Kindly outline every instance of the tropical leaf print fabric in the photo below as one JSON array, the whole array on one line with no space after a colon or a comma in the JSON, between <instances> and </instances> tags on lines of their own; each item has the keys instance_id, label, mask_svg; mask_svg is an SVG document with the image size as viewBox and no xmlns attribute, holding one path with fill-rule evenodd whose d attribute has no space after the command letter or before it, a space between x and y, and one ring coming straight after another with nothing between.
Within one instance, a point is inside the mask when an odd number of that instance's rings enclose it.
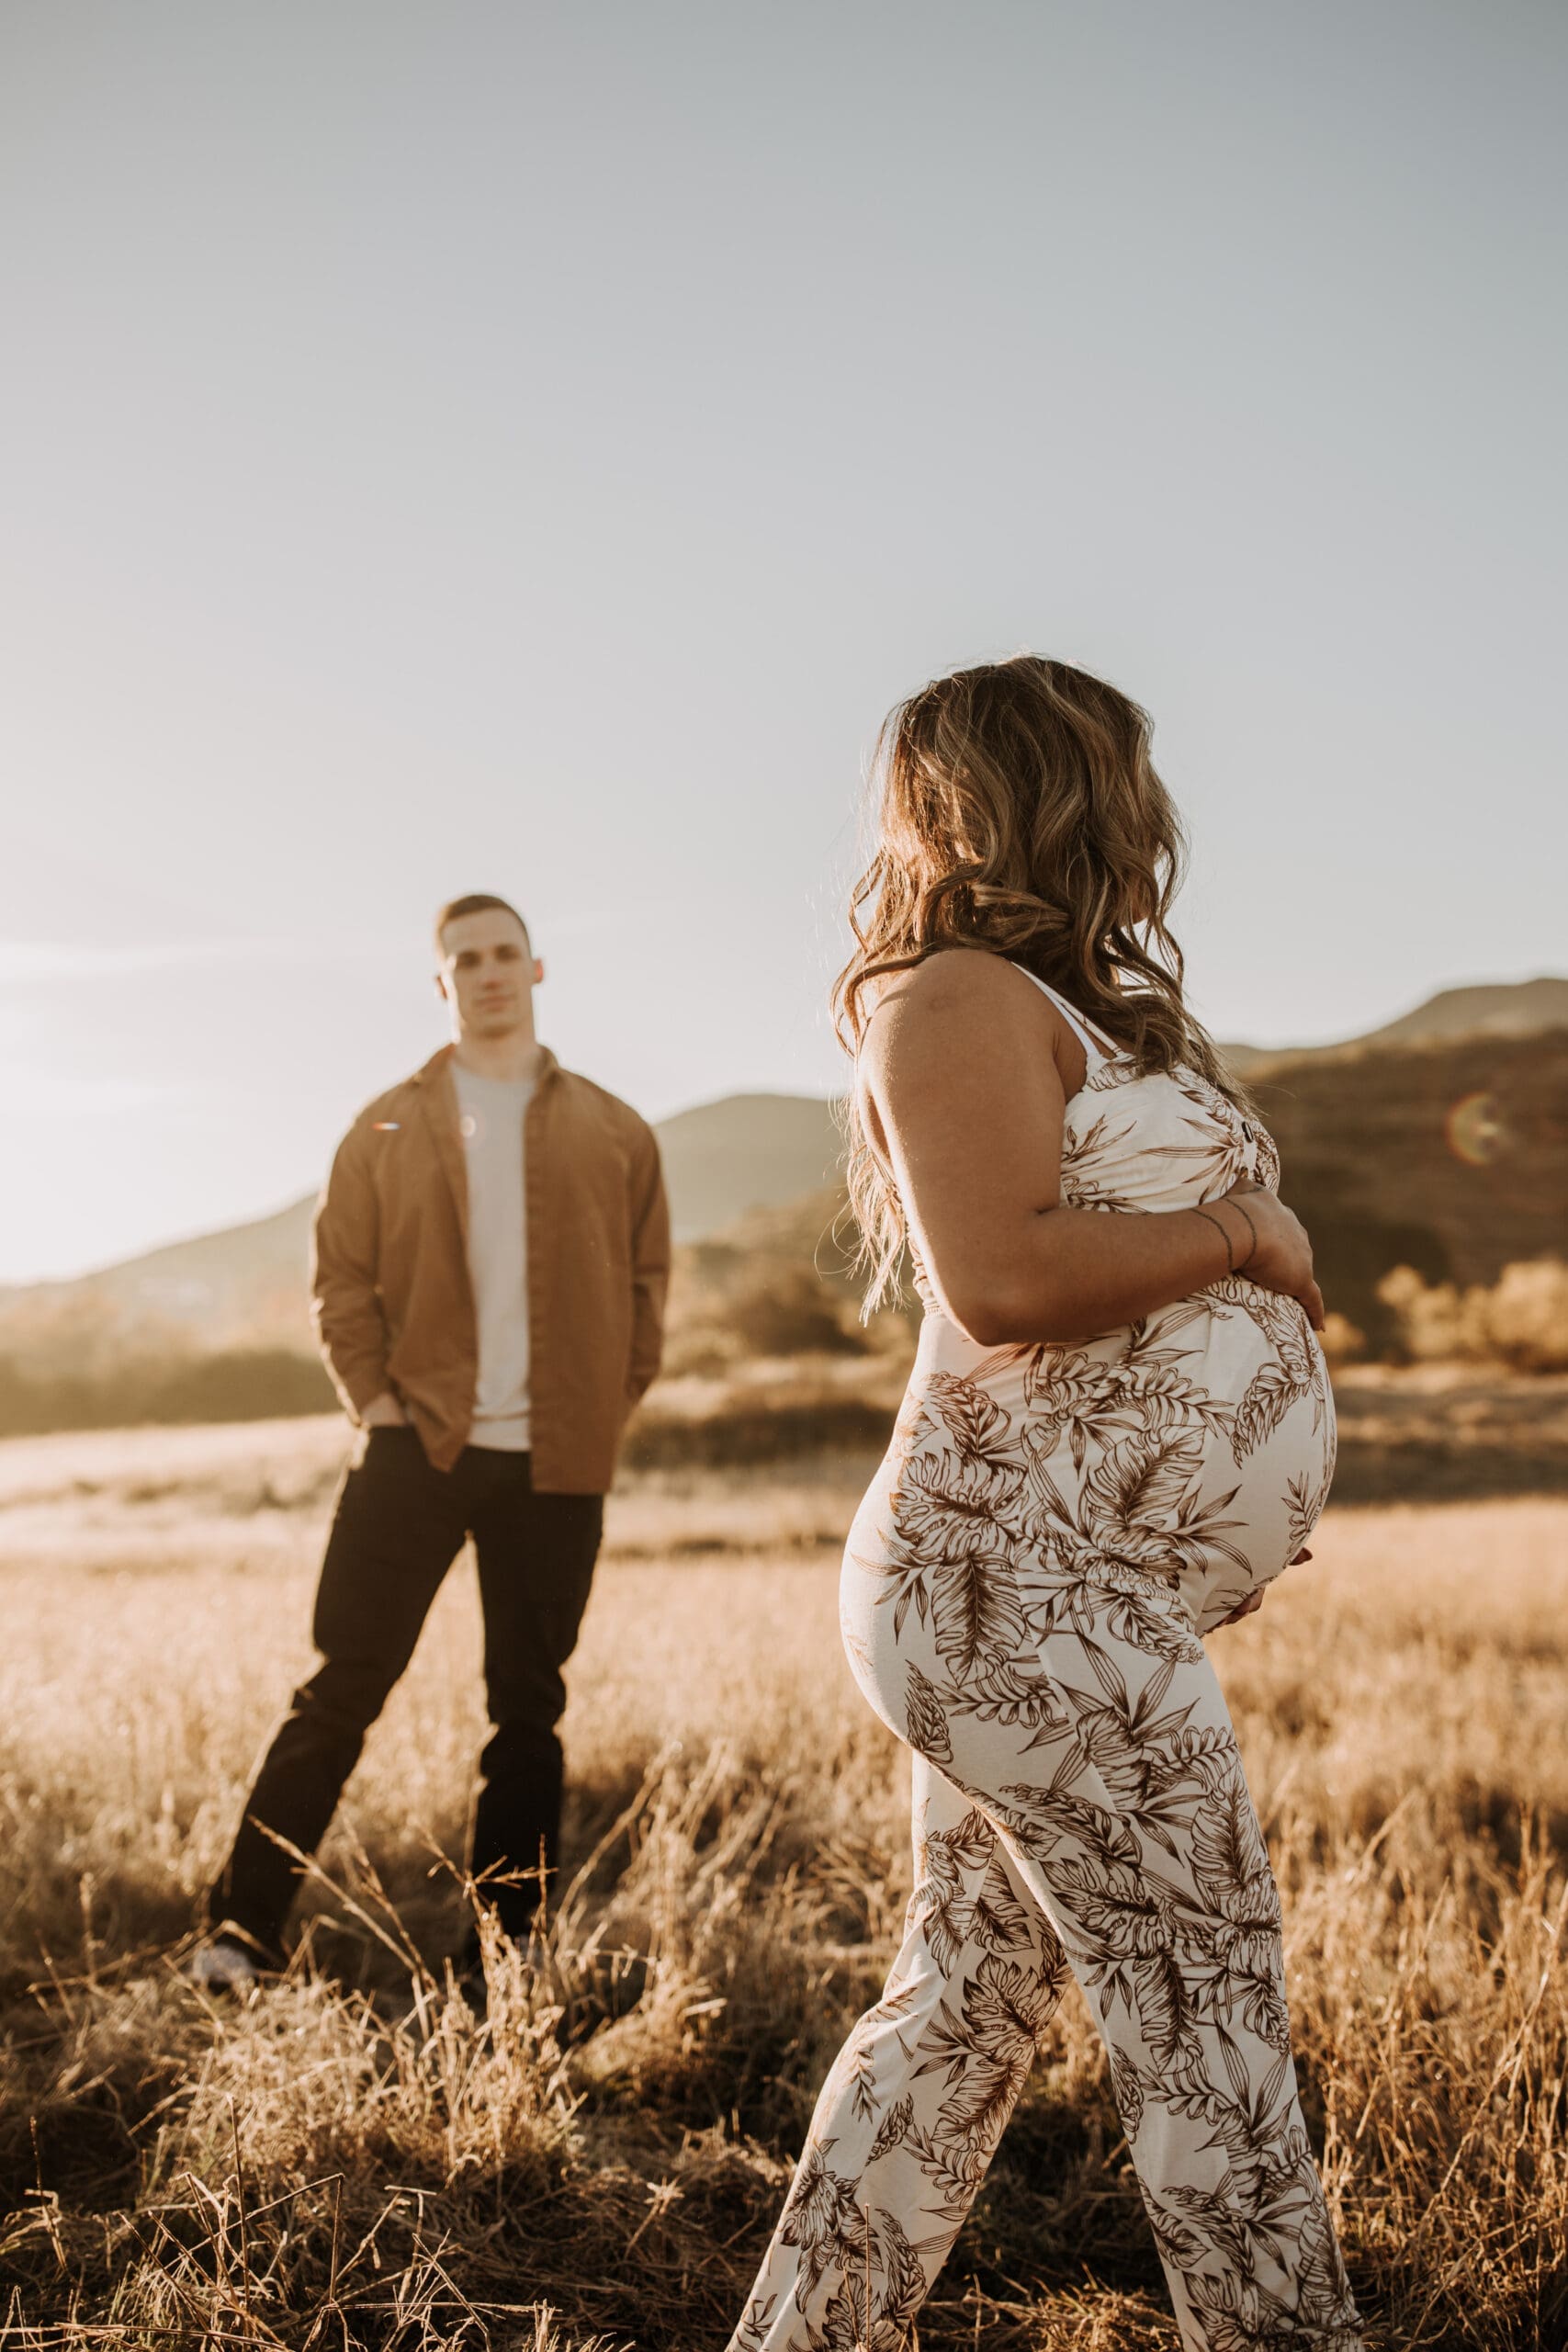
<instances>
[{"instance_id":1,"label":"tropical leaf print fabric","mask_svg":"<svg viewBox=\"0 0 1568 2352\"><path fill-rule=\"evenodd\" d=\"M1076 1975L1108 2046L1113 2089L1189 2352L1360 2346L1358 2324L1297 2101L1284 1992L1278 1896L1223 1696L1200 1635L1292 1558L1324 1506L1333 1465L1335 1424L1320 1351L1299 1306L1232 1276L1135 1327L1072 1345L983 1351L929 1303L919 1351L890 1449L851 1528L840 1591L843 1641L867 1700L914 1752L916 1882L901 1948L880 2001L856 2025L823 2087L794 2185L731 2352L898 2352L969 2208L1070 1973ZM1278 1182L1273 1145L1195 1073L1144 1077L1091 1046L1089 1081L1068 1105L1061 1187L1076 1205L1154 1214L1217 1197L1240 1181Z\"/></svg>"}]
</instances>

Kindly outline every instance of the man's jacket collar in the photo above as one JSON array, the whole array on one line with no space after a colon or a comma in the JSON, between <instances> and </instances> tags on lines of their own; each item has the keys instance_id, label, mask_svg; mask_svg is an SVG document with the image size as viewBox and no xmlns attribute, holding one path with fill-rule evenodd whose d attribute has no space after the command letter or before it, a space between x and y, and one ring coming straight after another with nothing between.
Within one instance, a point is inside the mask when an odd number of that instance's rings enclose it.
<instances>
[{"instance_id":1,"label":"man's jacket collar","mask_svg":"<svg viewBox=\"0 0 1568 2352\"><path fill-rule=\"evenodd\" d=\"M449 1044L437 1050L414 1074L411 1082L421 1090L421 1108L453 1198L466 1245L468 1227L468 1175L459 1126L456 1087L453 1076L455 1047ZM558 1074L560 1066L551 1049L541 1046L535 1093Z\"/></svg>"},{"instance_id":2,"label":"man's jacket collar","mask_svg":"<svg viewBox=\"0 0 1568 2352\"><path fill-rule=\"evenodd\" d=\"M412 1075L410 1083L418 1086L438 1080L445 1075L448 1076L454 1061L455 1046L447 1044L439 1048ZM560 1067L558 1058L550 1048L541 1044L538 1047L540 1058L535 1087L540 1087L559 1072ZM451 1097L455 1115L455 1091Z\"/></svg>"}]
</instances>

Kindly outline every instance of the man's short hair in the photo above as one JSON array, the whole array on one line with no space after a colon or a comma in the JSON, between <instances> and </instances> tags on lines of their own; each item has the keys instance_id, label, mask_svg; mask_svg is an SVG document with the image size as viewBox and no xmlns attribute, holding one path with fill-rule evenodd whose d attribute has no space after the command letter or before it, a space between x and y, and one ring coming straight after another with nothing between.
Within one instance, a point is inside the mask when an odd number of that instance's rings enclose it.
<instances>
[{"instance_id":1,"label":"man's short hair","mask_svg":"<svg viewBox=\"0 0 1568 2352\"><path fill-rule=\"evenodd\" d=\"M439 954L445 955L444 932L448 923L457 918L490 910L504 911L517 922L530 948L532 944L526 922L509 901L494 894L474 893L457 897L446 903L439 910L434 922L434 941Z\"/></svg>"}]
</instances>

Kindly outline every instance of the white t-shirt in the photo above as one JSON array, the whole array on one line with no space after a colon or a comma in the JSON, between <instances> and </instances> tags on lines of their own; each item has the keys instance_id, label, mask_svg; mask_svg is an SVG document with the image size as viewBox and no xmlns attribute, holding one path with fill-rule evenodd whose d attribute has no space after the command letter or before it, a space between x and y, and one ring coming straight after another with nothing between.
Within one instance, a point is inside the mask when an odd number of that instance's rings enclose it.
<instances>
[{"instance_id":1,"label":"white t-shirt","mask_svg":"<svg viewBox=\"0 0 1568 2352\"><path fill-rule=\"evenodd\" d=\"M466 1161L468 1187L468 1259L476 1310L478 1336L478 1378L470 1444L503 1452L525 1452L530 1448L529 1399L530 1340L526 1268L526 1227L524 1169L524 1114L534 1087L532 1080L496 1080L453 1064Z\"/></svg>"}]
</instances>

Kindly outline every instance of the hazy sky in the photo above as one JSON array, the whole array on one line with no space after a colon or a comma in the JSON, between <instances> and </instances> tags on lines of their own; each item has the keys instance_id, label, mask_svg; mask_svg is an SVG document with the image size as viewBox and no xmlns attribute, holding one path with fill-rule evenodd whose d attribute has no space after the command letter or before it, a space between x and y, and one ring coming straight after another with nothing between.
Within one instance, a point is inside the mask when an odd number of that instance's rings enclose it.
<instances>
[{"instance_id":1,"label":"hazy sky","mask_svg":"<svg viewBox=\"0 0 1568 2352\"><path fill-rule=\"evenodd\" d=\"M840 1075L823 1001L840 948L864 752L888 702L939 669L1032 646L1100 669L1153 708L1159 763L1189 815L1196 856L1180 922L1197 1009L1219 1034L1269 1043L1354 1034L1449 983L1568 968L1561 716L1563 378L1562 118L1568 13L1501 0L1241 0L568 6L0 1L0 748L8 811L0 877L0 1046L6 1132L0 1280L72 1272L164 1238L268 1211L312 1184L352 1110L441 1042L424 934L440 897L495 888L525 905L549 969L539 1022L558 1052L655 1115L739 1088L829 1091Z\"/></svg>"}]
</instances>

